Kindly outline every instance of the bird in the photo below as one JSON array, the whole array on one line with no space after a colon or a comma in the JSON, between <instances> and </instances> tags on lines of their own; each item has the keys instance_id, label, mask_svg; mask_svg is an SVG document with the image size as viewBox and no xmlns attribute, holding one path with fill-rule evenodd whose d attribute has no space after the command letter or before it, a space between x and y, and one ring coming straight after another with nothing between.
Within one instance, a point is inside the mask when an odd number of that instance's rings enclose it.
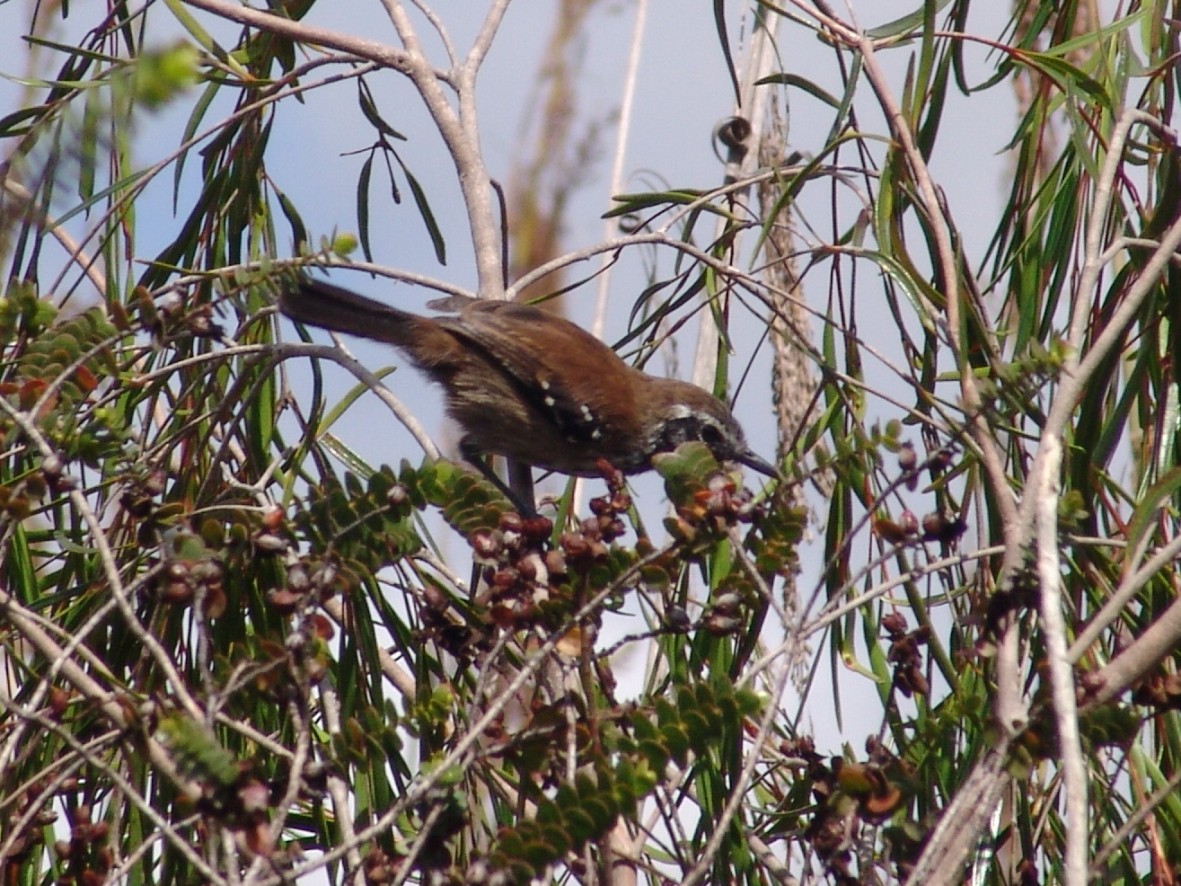
<instances>
[{"instance_id":1,"label":"bird","mask_svg":"<svg viewBox=\"0 0 1181 886\"><path fill-rule=\"evenodd\" d=\"M601 474L601 459L628 475L652 469L652 457L690 441L702 441L719 461L736 462L775 479L779 472L749 448L741 427L726 404L698 386L679 380L652 376L626 363L607 345L572 322L533 305L455 295L428 302L428 308L444 316L429 317L395 308L324 280L301 274L279 286L278 307L292 321L394 345L417 368L444 389L447 412L460 428L459 453L520 506L519 502L482 459L496 454L536 468L579 477Z\"/></svg>"}]
</instances>

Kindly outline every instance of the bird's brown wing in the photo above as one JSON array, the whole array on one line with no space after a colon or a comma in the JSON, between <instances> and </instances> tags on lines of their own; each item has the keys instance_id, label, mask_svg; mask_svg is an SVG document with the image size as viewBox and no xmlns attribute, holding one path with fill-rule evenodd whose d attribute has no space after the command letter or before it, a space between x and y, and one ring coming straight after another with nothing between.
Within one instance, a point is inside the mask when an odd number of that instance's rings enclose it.
<instances>
[{"instance_id":1,"label":"bird's brown wing","mask_svg":"<svg viewBox=\"0 0 1181 886\"><path fill-rule=\"evenodd\" d=\"M571 322L535 307L513 303L446 299L431 306L460 301L460 317L439 318L438 322L455 335L481 350L496 367L512 378L522 398L551 420L570 444L603 444L612 430L635 422L630 375L633 371L607 346Z\"/></svg>"}]
</instances>

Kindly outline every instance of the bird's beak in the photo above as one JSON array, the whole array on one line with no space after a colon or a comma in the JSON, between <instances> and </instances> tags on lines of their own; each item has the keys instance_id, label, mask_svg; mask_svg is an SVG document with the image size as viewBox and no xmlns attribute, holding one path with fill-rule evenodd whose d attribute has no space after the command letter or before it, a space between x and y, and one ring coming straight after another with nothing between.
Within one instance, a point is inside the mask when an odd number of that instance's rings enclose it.
<instances>
[{"instance_id":1,"label":"bird's beak","mask_svg":"<svg viewBox=\"0 0 1181 886\"><path fill-rule=\"evenodd\" d=\"M769 477L778 479L780 476L778 470L771 464L759 456L750 449L735 456L735 460L742 464L755 470Z\"/></svg>"}]
</instances>

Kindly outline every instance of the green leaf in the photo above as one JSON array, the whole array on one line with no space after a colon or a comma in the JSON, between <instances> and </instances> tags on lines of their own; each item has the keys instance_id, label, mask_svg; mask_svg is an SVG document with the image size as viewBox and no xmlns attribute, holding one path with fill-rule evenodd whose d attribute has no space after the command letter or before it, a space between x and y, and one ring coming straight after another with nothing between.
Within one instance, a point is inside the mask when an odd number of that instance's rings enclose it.
<instances>
[{"instance_id":1,"label":"green leaf","mask_svg":"<svg viewBox=\"0 0 1181 886\"><path fill-rule=\"evenodd\" d=\"M366 157L357 180L356 193L358 231L362 252L368 262L373 262L373 257L370 236L370 217L369 196L372 167L374 157L372 152Z\"/></svg>"},{"instance_id":2,"label":"green leaf","mask_svg":"<svg viewBox=\"0 0 1181 886\"><path fill-rule=\"evenodd\" d=\"M418 181L401 160L395 155L406 177L417 207L429 234L435 251L436 258L440 264L446 265L446 249L443 236L425 194Z\"/></svg>"},{"instance_id":3,"label":"green leaf","mask_svg":"<svg viewBox=\"0 0 1181 886\"><path fill-rule=\"evenodd\" d=\"M949 5L952 0L936 0L933 7L930 3L926 2L912 12L891 21L867 30L866 36L874 40L913 34L915 30L924 26L926 22Z\"/></svg>"},{"instance_id":4,"label":"green leaf","mask_svg":"<svg viewBox=\"0 0 1181 886\"><path fill-rule=\"evenodd\" d=\"M364 79L358 79L358 102L364 116L381 134L404 142L407 138L388 124L377 110L376 104L368 85Z\"/></svg>"}]
</instances>

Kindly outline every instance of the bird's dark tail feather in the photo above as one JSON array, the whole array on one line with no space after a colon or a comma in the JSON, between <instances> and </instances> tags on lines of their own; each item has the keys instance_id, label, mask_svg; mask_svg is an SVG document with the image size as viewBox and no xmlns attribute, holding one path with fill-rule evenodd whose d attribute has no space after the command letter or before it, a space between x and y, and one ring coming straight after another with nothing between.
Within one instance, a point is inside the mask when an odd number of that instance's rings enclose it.
<instances>
[{"instance_id":1,"label":"bird's dark tail feather","mask_svg":"<svg viewBox=\"0 0 1181 886\"><path fill-rule=\"evenodd\" d=\"M422 332L418 328L423 318L389 306L328 282L302 277L296 282L287 283L280 291L278 301L281 312L294 321L331 330L405 347L412 344Z\"/></svg>"}]
</instances>

